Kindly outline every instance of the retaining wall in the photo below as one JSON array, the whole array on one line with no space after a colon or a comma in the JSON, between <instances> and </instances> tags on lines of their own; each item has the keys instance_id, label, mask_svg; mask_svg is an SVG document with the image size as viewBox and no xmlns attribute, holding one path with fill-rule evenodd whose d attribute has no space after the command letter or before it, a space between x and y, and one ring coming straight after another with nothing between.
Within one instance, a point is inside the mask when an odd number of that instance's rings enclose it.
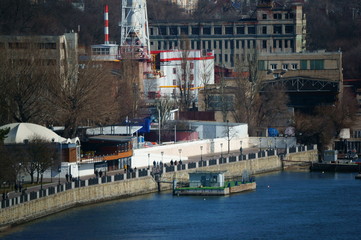
<instances>
[{"instance_id":1,"label":"retaining wall","mask_svg":"<svg viewBox=\"0 0 361 240\"><path fill-rule=\"evenodd\" d=\"M131 178L119 181L105 182L99 184L82 187L74 188L44 197L0 209L0 230L5 228L14 224L18 224L58 212L75 206L114 199L156 192L158 188L157 182L150 176L148 171L147 176ZM273 153L269 155L263 152L249 155L233 156L226 158L215 159L187 164L187 169L177 170L179 166L175 166L174 171L164 171L161 180L168 183L161 183L161 190L171 189L174 177L179 181L187 181L189 177L188 173L192 171L225 171L225 178L241 177L243 170L247 170L250 174L258 174L282 169L282 162L278 156ZM300 161L308 162L313 161L317 161L317 150L308 150L306 148L304 152L296 152L287 154L284 159L294 160L299 162L292 164L299 164ZM193 163L192 169L188 166Z\"/></svg>"}]
</instances>

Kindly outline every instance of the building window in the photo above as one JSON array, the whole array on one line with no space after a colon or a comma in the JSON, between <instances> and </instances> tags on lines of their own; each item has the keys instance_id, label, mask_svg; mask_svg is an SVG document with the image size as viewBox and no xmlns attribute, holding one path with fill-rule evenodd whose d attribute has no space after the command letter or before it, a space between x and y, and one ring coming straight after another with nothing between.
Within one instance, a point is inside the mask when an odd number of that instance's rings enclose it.
<instances>
[{"instance_id":1,"label":"building window","mask_svg":"<svg viewBox=\"0 0 361 240\"><path fill-rule=\"evenodd\" d=\"M271 70L276 70L277 68L277 64L270 64L271 68Z\"/></svg>"},{"instance_id":2,"label":"building window","mask_svg":"<svg viewBox=\"0 0 361 240\"><path fill-rule=\"evenodd\" d=\"M224 43L225 47L223 48L228 49L228 40L226 40L224 41L225 45Z\"/></svg>"},{"instance_id":3,"label":"building window","mask_svg":"<svg viewBox=\"0 0 361 240\"><path fill-rule=\"evenodd\" d=\"M150 45L152 45L153 47L154 43L153 41L152 41L150 41Z\"/></svg>"},{"instance_id":4,"label":"building window","mask_svg":"<svg viewBox=\"0 0 361 240\"><path fill-rule=\"evenodd\" d=\"M284 40L279 40L279 48L282 48L282 41Z\"/></svg>"},{"instance_id":5,"label":"building window","mask_svg":"<svg viewBox=\"0 0 361 240\"><path fill-rule=\"evenodd\" d=\"M280 73L274 73L273 76L275 79L278 79L280 75L278 74Z\"/></svg>"},{"instance_id":6,"label":"building window","mask_svg":"<svg viewBox=\"0 0 361 240\"><path fill-rule=\"evenodd\" d=\"M191 82L192 81L194 80L194 74L190 74L189 78Z\"/></svg>"},{"instance_id":7,"label":"building window","mask_svg":"<svg viewBox=\"0 0 361 240\"><path fill-rule=\"evenodd\" d=\"M42 49L56 49L56 43L37 43L37 48Z\"/></svg>"},{"instance_id":8,"label":"building window","mask_svg":"<svg viewBox=\"0 0 361 240\"><path fill-rule=\"evenodd\" d=\"M291 66L292 71L293 70L297 70L298 68L298 64L296 63L292 63Z\"/></svg>"},{"instance_id":9,"label":"building window","mask_svg":"<svg viewBox=\"0 0 361 240\"><path fill-rule=\"evenodd\" d=\"M233 27L225 27L225 34L233 34Z\"/></svg>"},{"instance_id":10,"label":"building window","mask_svg":"<svg viewBox=\"0 0 361 240\"><path fill-rule=\"evenodd\" d=\"M177 73L176 68L173 68L173 74L176 74Z\"/></svg>"},{"instance_id":11,"label":"building window","mask_svg":"<svg viewBox=\"0 0 361 240\"><path fill-rule=\"evenodd\" d=\"M262 19L267 19L267 14L262 14Z\"/></svg>"},{"instance_id":12,"label":"building window","mask_svg":"<svg viewBox=\"0 0 361 240\"><path fill-rule=\"evenodd\" d=\"M246 29L248 29L248 34L256 34L256 30L255 26L250 26Z\"/></svg>"},{"instance_id":13,"label":"building window","mask_svg":"<svg viewBox=\"0 0 361 240\"><path fill-rule=\"evenodd\" d=\"M258 63L258 70L264 71L265 69L266 71L265 66L265 61L263 60L259 60Z\"/></svg>"},{"instance_id":14,"label":"building window","mask_svg":"<svg viewBox=\"0 0 361 240\"><path fill-rule=\"evenodd\" d=\"M173 79L173 86L176 86L177 84L177 80L175 79Z\"/></svg>"},{"instance_id":15,"label":"building window","mask_svg":"<svg viewBox=\"0 0 361 240\"><path fill-rule=\"evenodd\" d=\"M194 69L194 63L192 61L190 64L190 69Z\"/></svg>"},{"instance_id":16,"label":"building window","mask_svg":"<svg viewBox=\"0 0 361 240\"><path fill-rule=\"evenodd\" d=\"M200 31L199 33L199 27L192 27L192 35L199 35Z\"/></svg>"},{"instance_id":17,"label":"building window","mask_svg":"<svg viewBox=\"0 0 361 240\"><path fill-rule=\"evenodd\" d=\"M166 27L158 27L159 36L160 35L167 35Z\"/></svg>"},{"instance_id":18,"label":"building window","mask_svg":"<svg viewBox=\"0 0 361 240\"><path fill-rule=\"evenodd\" d=\"M307 70L307 60L301 60L300 63L301 70Z\"/></svg>"},{"instance_id":19,"label":"building window","mask_svg":"<svg viewBox=\"0 0 361 240\"><path fill-rule=\"evenodd\" d=\"M285 33L288 34L293 34L294 32L294 26L292 25L286 25L285 28Z\"/></svg>"},{"instance_id":20,"label":"building window","mask_svg":"<svg viewBox=\"0 0 361 240\"><path fill-rule=\"evenodd\" d=\"M277 40L273 40L273 48L276 48L277 46Z\"/></svg>"},{"instance_id":21,"label":"building window","mask_svg":"<svg viewBox=\"0 0 361 240\"><path fill-rule=\"evenodd\" d=\"M211 27L203 27L203 35L210 35L211 33Z\"/></svg>"},{"instance_id":22,"label":"building window","mask_svg":"<svg viewBox=\"0 0 361 240\"><path fill-rule=\"evenodd\" d=\"M284 70L288 70L289 66L288 64L282 64L282 69Z\"/></svg>"},{"instance_id":23,"label":"building window","mask_svg":"<svg viewBox=\"0 0 361 240\"><path fill-rule=\"evenodd\" d=\"M244 26L241 26L236 28L237 32L237 34L245 34L245 30Z\"/></svg>"},{"instance_id":24,"label":"building window","mask_svg":"<svg viewBox=\"0 0 361 240\"><path fill-rule=\"evenodd\" d=\"M225 62L228 62L228 54L225 54Z\"/></svg>"},{"instance_id":25,"label":"building window","mask_svg":"<svg viewBox=\"0 0 361 240\"><path fill-rule=\"evenodd\" d=\"M109 55L110 53L110 49L108 48L92 48L92 55Z\"/></svg>"},{"instance_id":26,"label":"building window","mask_svg":"<svg viewBox=\"0 0 361 240\"><path fill-rule=\"evenodd\" d=\"M274 19L282 19L282 14L278 13L276 13L272 16L274 16Z\"/></svg>"},{"instance_id":27,"label":"building window","mask_svg":"<svg viewBox=\"0 0 361 240\"><path fill-rule=\"evenodd\" d=\"M262 42L262 46L264 49L267 48L267 40L263 40Z\"/></svg>"},{"instance_id":28,"label":"building window","mask_svg":"<svg viewBox=\"0 0 361 240\"><path fill-rule=\"evenodd\" d=\"M262 29L262 34L267 34L267 26L263 26Z\"/></svg>"},{"instance_id":29,"label":"building window","mask_svg":"<svg viewBox=\"0 0 361 240\"><path fill-rule=\"evenodd\" d=\"M170 34L168 35L178 35L178 31L177 27L171 27L169 28L169 32Z\"/></svg>"},{"instance_id":30,"label":"building window","mask_svg":"<svg viewBox=\"0 0 361 240\"><path fill-rule=\"evenodd\" d=\"M222 33L222 27L218 26L217 26L215 27L214 28L214 34L221 35Z\"/></svg>"},{"instance_id":31,"label":"building window","mask_svg":"<svg viewBox=\"0 0 361 240\"><path fill-rule=\"evenodd\" d=\"M18 42L9 42L8 45L10 49L28 49L30 47L30 43Z\"/></svg>"},{"instance_id":32,"label":"building window","mask_svg":"<svg viewBox=\"0 0 361 240\"><path fill-rule=\"evenodd\" d=\"M324 60L310 60L310 69L313 70L324 70Z\"/></svg>"},{"instance_id":33,"label":"building window","mask_svg":"<svg viewBox=\"0 0 361 240\"><path fill-rule=\"evenodd\" d=\"M180 28L181 32L181 35L188 35L189 34L188 27L182 27Z\"/></svg>"},{"instance_id":34,"label":"building window","mask_svg":"<svg viewBox=\"0 0 361 240\"><path fill-rule=\"evenodd\" d=\"M239 49L239 41L236 40L236 48Z\"/></svg>"},{"instance_id":35,"label":"building window","mask_svg":"<svg viewBox=\"0 0 361 240\"><path fill-rule=\"evenodd\" d=\"M241 40L242 44L242 48L245 48L245 40Z\"/></svg>"},{"instance_id":36,"label":"building window","mask_svg":"<svg viewBox=\"0 0 361 240\"><path fill-rule=\"evenodd\" d=\"M276 34L282 34L282 26L280 25L274 25L274 29L273 33Z\"/></svg>"}]
</instances>

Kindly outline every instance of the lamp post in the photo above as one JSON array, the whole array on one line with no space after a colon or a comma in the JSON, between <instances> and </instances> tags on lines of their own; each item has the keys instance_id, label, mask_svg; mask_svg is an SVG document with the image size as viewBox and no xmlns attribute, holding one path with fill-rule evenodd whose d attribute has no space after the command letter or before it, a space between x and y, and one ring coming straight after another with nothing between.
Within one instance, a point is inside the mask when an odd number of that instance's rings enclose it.
<instances>
[{"instance_id":1,"label":"lamp post","mask_svg":"<svg viewBox=\"0 0 361 240\"><path fill-rule=\"evenodd\" d=\"M182 149L178 149L179 154L180 156L179 160L181 161L181 157Z\"/></svg>"},{"instance_id":2,"label":"lamp post","mask_svg":"<svg viewBox=\"0 0 361 240\"><path fill-rule=\"evenodd\" d=\"M277 144L276 143L277 139L278 138L274 137L274 142L275 150L277 150Z\"/></svg>"},{"instance_id":3,"label":"lamp post","mask_svg":"<svg viewBox=\"0 0 361 240\"><path fill-rule=\"evenodd\" d=\"M200 146L201 154L201 161L203 161L202 156L202 154L203 146Z\"/></svg>"},{"instance_id":4,"label":"lamp post","mask_svg":"<svg viewBox=\"0 0 361 240\"><path fill-rule=\"evenodd\" d=\"M243 155L243 150L242 143L242 139L240 142L240 154Z\"/></svg>"},{"instance_id":5,"label":"lamp post","mask_svg":"<svg viewBox=\"0 0 361 240\"><path fill-rule=\"evenodd\" d=\"M161 158L162 156L161 161L163 164L163 158L164 152L162 150L161 154Z\"/></svg>"},{"instance_id":6,"label":"lamp post","mask_svg":"<svg viewBox=\"0 0 361 240\"><path fill-rule=\"evenodd\" d=\"M225 121L227 122L227 133L228 147L228 155L230 152L230 137L229 124L229 120Z\"/></svg>"},{"instance_id":7,"label":"lamp post","mask_svg":"<svg viewBox=\"0 0 361 240\"><path fill-rule=\"evenodd\" d=\"M221 158L223 158L223 153L222 149L223 147L223 143L220 143L221 151Z\"/></svg>"},{"instance_id":8,"label":"lamp post","mask_svg":"<svg viewBox=\"0 0 361 240\"><path fill-rule=\"evenodd\" d=\"M60 185L60 181L61 169L61 164L58 168L58 185Z\"/></svg>"},{"instance_id":9,"label":"lamp post","mask_svg":"<svg viewBox=\"0 0 361 240\"><path fill-rule=\"evenodd\" d=\"M148 153L148 169L150 169L150 153Z\"/></svg>"},{"instance_id":10,"label":"lamp post","mask_svg":"<svg viewBox=\"0 0 361 240\"><path fill-rule=\"evenodd\" d=\"M261 144L262 138L260 136L259 141L259 149L261 152Z\"/></svg>"}]
</instances>

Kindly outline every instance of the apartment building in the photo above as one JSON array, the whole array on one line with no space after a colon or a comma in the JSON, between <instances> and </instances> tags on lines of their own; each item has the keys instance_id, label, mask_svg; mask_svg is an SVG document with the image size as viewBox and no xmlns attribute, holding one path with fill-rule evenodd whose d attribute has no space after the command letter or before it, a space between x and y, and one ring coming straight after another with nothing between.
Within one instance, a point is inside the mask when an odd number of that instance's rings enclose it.
<instances>
[{"instance_id":1,"label":"apartment building","mask_svg":"<svg viewBox=\"0 0 361 240\"><path fill-rule=\"evenodd\" d=\"M16 61L20 64L34 64L44 69L51 69L56 71L60 74L64 74L67 70L71 69L78 64L78 37L77 33L67 33L57 36L26 36L4 35L0 35L0 51L2 52L2 56L11 61Z\"/></svg>"}]
</instances>

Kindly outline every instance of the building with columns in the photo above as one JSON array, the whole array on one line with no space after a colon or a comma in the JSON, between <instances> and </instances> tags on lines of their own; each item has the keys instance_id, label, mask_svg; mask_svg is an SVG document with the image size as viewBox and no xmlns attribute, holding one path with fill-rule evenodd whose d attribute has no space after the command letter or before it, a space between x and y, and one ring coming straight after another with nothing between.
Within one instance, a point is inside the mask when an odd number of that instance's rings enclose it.
<instances>
[{"instance_id":1,"label":"building with columns","mask_svg":"<svg viewBox=\"0 0 361 240\"><path fill-rule=\"evenodd\" d=\"M214 50L215 56L215 64L229 68L236 68L237 62L246 61L251 58L257 53L289 53L305 51L306 41L306 20L303 10L302 4L296 3L288 5L281 5L277 4L272 1L262 1L258 4L254 13L247 18L232 20L213 20L197 22L193 20L189 21L184 20L178 21L150 22L150 44L151 50L185 49L185 46L189 44L191 49L210 49Z\"/></svg>"}]
</instances>

